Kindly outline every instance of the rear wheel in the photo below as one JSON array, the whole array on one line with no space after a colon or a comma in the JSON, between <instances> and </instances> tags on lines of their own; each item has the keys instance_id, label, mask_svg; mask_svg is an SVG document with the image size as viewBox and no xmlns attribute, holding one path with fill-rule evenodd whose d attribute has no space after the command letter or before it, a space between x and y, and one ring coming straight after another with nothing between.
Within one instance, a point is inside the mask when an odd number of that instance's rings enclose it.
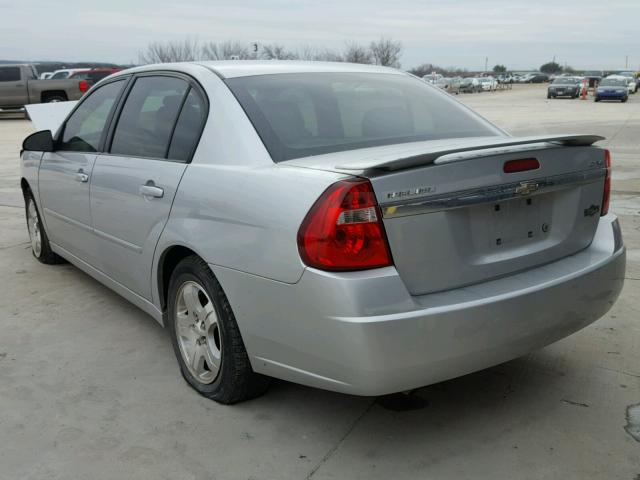
<instances>
[{"instance_id":1,"label":"rear wheel","mask_svg":"<svg viewBox=\"0 0 640 480\"><path fill-rule=\"evenodd\" d=\"M179 363L182 375L191 386L202 395L223 404L231 404L252 398L261 394L268 388L270 382L269 378L253 372L239 329L227 298L218 282L206 263L197 256L190 256L181 261L176 267L171 276L168 295L168 327L174 350Z\"/></svg>"},{"instance_id":2,"label":"rear wheel","mask_svg":"<svg viewBox=\"0 0 640 480\"><path fill-rule=\"evenodd\" d=\"M31 193L28 193L25 197L25 202L26 218L32 253L37 260L44 264L54 264L65 263L64 259L53 252L50 245L46 232L43 225L35 202Z\"/></svg>"}]
</instances>

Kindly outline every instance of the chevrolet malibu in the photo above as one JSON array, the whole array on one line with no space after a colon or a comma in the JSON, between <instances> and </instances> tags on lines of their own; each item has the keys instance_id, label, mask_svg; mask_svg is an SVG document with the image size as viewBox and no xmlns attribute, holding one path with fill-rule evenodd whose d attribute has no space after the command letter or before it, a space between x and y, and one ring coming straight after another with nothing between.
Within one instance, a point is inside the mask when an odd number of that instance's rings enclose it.
<instances>
[{"instance_id":1,"label":"chevrolet malibu","mask_svg":"<svg viewBox=\"0 0 640 480\"><path fill-rule=\"evenodd\" d=\"M131 301L167 328L183 377L198 393L222 403L235 403L265 391L271 377L350 394L379 395L427 385L504 362L554 342L590 324L610 309L624 284L625 252L617 218L609 211L611 159L608 151L592 145L603 137L588 135L512 137L459 103L449 95L411 75L381 67L331 63L233 62L150 65L116 73L94 86L57 126L29 135L23 143L21 180L33 256L45 265L67 260ZM43 107L63 110L65 103Z\"/></svg>"}]
</instances>

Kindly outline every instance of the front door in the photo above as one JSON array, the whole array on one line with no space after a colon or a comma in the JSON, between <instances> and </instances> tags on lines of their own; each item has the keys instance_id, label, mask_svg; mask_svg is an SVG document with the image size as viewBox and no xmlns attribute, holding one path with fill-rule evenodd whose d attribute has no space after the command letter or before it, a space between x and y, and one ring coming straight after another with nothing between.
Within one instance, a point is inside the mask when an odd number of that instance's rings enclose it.
<instances>
[{"instance_id":1,"label":"front door","mask_svg":"<svg viewBox=\"0 0 640 480\"><path fill-rule=\"evenodd\" d=\"M43 213L48 235L53 243L91 264L95 264L95 246L93 238L90 204L90 181L95 161L105 129L107 119L125 82L120 80L102 86L86 97L65 123L60 137L56 143L56 151L44 154L40 165L38 185Z\"/></svg>"}]
</instances>

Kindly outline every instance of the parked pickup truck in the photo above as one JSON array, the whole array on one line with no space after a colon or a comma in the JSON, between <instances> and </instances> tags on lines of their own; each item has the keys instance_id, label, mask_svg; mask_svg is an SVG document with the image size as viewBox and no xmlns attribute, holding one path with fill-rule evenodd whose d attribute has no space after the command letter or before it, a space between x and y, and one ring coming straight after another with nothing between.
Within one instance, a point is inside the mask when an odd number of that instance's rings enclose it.
<instances>
[{"instance_id":1,"label":"parked pickup truck","mask_svg":"<svg viewBox=\"0 0 640 480\"><path fill-rule=\"evenodd\" d=\"M17 64L15 65L0 65L0 109L16 109L28 104L65 101L80 99L90 86L87 81L82 79L40 80L33 65L25 64Z\"/></svg>"}]
</instances>

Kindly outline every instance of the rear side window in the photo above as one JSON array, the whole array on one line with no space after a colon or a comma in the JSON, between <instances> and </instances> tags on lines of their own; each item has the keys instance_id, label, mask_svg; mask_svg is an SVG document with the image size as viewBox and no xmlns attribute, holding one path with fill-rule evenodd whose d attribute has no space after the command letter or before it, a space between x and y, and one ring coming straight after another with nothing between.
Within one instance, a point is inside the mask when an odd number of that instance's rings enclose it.
<instances>
[{"instance_id":1,"label":"rear side window","mask_svg":"<svg viewBox=\"0 0 640 480\"><path fill-rule=\"evenodd\" d=\"M173 160L188 161L196 147L205 118L206 105L201 95L195 89L191 89L188 94L181 111L177 122L171 142L168 158Z\"/></svg>"},{"instance_id":2,"label":"rear side window","mask_svg":"<svg viewBox=\"0 0 640 480\"><path fill-rule=\"evenodd\" d=\"M114 134L111 146L111 153L120 155L146 157L165 158L173 129L189 86L187 82L181 79L167 76L143 77L137 79L127 98L120 115Z\"/></svg>"},{"instance_id":3,"label":"rear side window","mask_svg":"<svg viewBox=\"0 0 640 480\"><path fill-rule=\"evenodd\" d=\"M124 84L124 80L118 80L100 87L87 96L69 118L65 125L59 150L87 152L96 152L99 147L107 119Z\"/></svg>"},{"instance_id":4,"label":"rear side window","mask_svg":"<svg viewBox=\"0 0 640 480\"><path fill-rule=\"evenodd\" d=\"M368 147L438 139L503 135L503 133L452 99L446 94L429 86L423 81L407 75L368 73L303 73L250 76L227 79L226 82L246 112L275 162L301 157Z\"/></svg>"},{"instance_id":5,"label":"rear side window","mask_svg":"<svg viewBox=\"0 0 640 480\"><path fill-rule=\"evenodd\" d=\"M63 72L58 72L53 75L52 75L51 79L65 79L69 77L70 73L71 72L65 71Z\"/></svg>"},{"instance_id":6,"label":"rear side window","mask_svg":"<svg viewBox=\"0 0 640 480\"><path fill-rule=\"evenodd\" d=\"M0 82L4 82L19 81L21 78L20 71L20 67L0 67Z\"/></svg>"}]
</instances>

